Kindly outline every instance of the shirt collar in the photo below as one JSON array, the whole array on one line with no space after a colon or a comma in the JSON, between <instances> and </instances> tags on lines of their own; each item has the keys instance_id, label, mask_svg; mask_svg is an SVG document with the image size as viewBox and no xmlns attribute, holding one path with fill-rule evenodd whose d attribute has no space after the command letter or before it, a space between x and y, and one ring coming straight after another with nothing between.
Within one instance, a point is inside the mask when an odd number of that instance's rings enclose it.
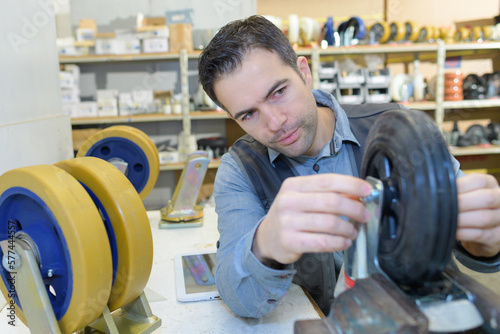
<instances>
[{"instance_id":1,"label":"shirt collar","mask_svg":"<svg viewBox=\"0 0 500 334\"><path fill-rule=\"evenodd\" d=\"M359 146L360 146L358 141L352 132L349 125L349 121L347 115L333 95L319 90L313 90L313 94L315 99L318 106L322 106L330 108L334 113L336 119L336 123L334 135L332 139L334 142L335 151L338 152L340 149L341 145L337 144L345 141L349 141L354 143ZM273 149L268 148L268 153L270 161L273 163L276 158L281 154ZM330 143L326 144L329 145Z\"/></svg>"}]
</instances>

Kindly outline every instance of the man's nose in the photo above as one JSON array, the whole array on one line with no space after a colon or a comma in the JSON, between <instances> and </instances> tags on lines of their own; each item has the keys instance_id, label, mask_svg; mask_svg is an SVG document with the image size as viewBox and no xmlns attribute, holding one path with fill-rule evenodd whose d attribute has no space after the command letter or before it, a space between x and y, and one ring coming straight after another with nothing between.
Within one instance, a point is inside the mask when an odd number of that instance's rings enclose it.
<instances>
[{"instance_id":1,"label":"man's nose","mask_svg":"<svg viewBox=\"0 0 500 334\"><path fill-rule=\"evenodd\" d=\"M284 123L285 123L287 118L285 114L278 108L269 108L265 110L265 115L266 115L265 119L267 124L268 129L273 132L276 132L282 129Z\"/></svg>"}]
</instances>

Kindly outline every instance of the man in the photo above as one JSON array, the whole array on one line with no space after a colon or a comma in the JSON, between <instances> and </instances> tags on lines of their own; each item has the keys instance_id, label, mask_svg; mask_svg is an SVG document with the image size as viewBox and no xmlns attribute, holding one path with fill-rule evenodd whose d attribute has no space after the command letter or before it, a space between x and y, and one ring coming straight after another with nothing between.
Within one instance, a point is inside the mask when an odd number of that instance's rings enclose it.
<instances>
[{"instance_id":1,"label":"man","mask_svg":"<svg viewBox=\"0 0 500 334\"><path fill-rule=\"evenodd\" d=\"M329 311L337 278L343 262L342 251L348 248L357 235L357 231L347 219L365 223L370 215L358 199L371 193L367 182L357 177L359 169L350 152L363 146L353 133L348 117L332 95L319 91L312 91L312 77L306 58L296 56L285 35L269 21L258 15L244 20L232 22L220 30L200 56L199 65L200 82L211 99L228 113L248 134L233 145L231 152L223 156L216 178L214 192L220 237L218 248L216 281L223 300L236 314L247 317L260 317L275 308L292 282L305 286L325 314ZM456 174L461 177L457 183L459 198L459 216L457 238L469 254L477 269L498 271L500 244L500 190L495 178L484 175L463 176L455 159ZM381 110L399 108L394 104L383 106ZM367 120L380 112L367 113Z\"/></svg>"}]
</instances>

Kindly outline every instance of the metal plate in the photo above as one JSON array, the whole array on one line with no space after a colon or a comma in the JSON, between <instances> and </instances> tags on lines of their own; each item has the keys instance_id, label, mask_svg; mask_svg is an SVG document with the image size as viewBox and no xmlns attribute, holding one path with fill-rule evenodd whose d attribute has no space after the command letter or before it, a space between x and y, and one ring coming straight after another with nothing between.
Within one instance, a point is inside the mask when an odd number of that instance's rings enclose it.
<instances>
[{"instance_id":1,"label":"metal plate","mask_svg":"<svg viewBox=\"0 0 500 334\"><path fill-rule=\"evenodd\" d=\"M364 178L371 176L382 181L384 185L384 202L380 230L378 258L381 267L387 275L397 283L405 285L418 285L436 278L444 269L450 258L455 239L458 212L456 183L452 162L442 135L430 117L423 112L415 110L392 110L381 115L370 130L363 158L360 176Z\"/></svg>"}]
</instances>

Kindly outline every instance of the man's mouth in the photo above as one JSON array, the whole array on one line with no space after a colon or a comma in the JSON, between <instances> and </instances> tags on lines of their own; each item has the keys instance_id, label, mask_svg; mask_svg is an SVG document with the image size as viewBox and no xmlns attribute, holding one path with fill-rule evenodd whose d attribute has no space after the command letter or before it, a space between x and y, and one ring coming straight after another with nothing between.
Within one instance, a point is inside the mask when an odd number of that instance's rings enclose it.
<instances>
[{"instance_id":1,"label":"man's mouth","mask_svg":"<svg viewBox=\"0 0 500 334\"><path fill-rule=\"evenodd\" d=\"M277 141L278 144L284 145L288 145L292 143L297 140L298 134L298 129L295 129L294 131L288 134Z\"/></svg>"}]
</instances>

